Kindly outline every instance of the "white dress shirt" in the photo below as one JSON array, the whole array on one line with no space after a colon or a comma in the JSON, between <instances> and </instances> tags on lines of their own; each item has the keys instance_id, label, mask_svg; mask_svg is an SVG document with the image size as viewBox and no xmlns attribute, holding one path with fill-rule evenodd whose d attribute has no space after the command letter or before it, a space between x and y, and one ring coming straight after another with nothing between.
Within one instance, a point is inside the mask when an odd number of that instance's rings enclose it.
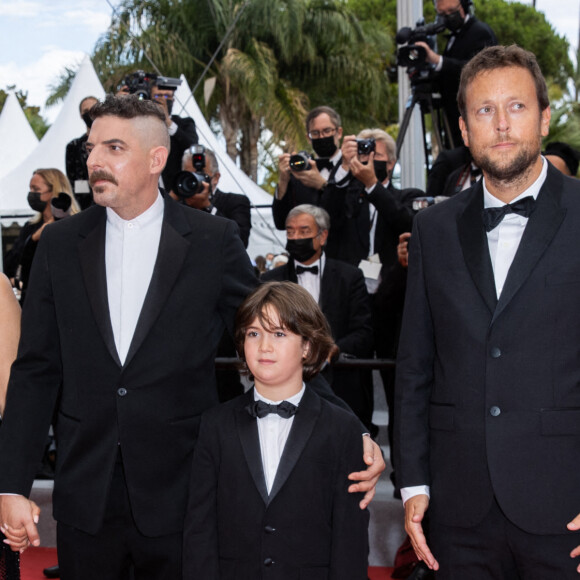
<instances>
[{"instance_id":1,"label":"white dress shirt","mask_svg":"<svg viewBox=\"0 0 580 580\"><path fill-rule=\"evenodd\" d=\"M508 213L496 228L487 233L488 244L494 275L497 298L501 295L506 278L520 243L529 218L513 213ZM543 166L539 176L533 184L510 203L520 200L528 196L533 196L536 200L547 174L547 161L542 157ZM430 495L429 486L419 485L400 489L403 503L415 495L423 494ZM506 204L491 194L486 188L485 177L483 181L484 208L493 207L500 207Z\"/></svg>"},{"instance_id":2,"label":"white dress shirt","mask_svg":"<svg viewBox=\"0 0 580 580\"><path fill-rule=\"evenodd\" d=\"M263 418L257 418L258 431L263 469L268 493L270 493L278 469L279 463L293 423L294 416L287 419L281 417L275 413L271 413ZM305 385L303 384L301 390L296 394L285 400L297 406L298 406L305 392ZM273 401L264 397L254 388L254 399L263 401L269 404L278 404L283 401Z\"/></svg>"},{"instance_id":3,"label":"white dress shirt","mask_svg":"<svg viewBox=\"0 0 580 580\"><path fill-rule=\"evenodd\" d=\"M110 208L106 208L107 215L105 253L108 303L115 344L120 361L124 364L151 280L158 252L163 218L164 204L163 197L159 193L156 202L141 215L131 220L124 220Z\"/></svg>"},{"instance_id":4,"label":"white dress shirt","mask_svg":"<svg viewBox=\"0 0 580 580\"><path fill-rule=\"evenodd\" d=\"M322 253L320 259L311 264L306 265L294 260L295 269L299 265L309 269L314 266L318 266L318 274L307 273L297 274L298 284L308 291L317 303L319 303L320 294L321 280L325 264L325 258L324 253Z\"/></svg>"}]
</instances>

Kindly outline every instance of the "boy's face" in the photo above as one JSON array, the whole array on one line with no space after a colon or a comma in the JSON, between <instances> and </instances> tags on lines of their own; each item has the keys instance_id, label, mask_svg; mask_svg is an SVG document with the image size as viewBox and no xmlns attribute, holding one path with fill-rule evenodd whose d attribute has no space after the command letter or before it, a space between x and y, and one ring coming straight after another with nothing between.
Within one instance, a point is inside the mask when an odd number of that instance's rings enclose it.
<instances>
[{"instance_id":1,"label":"boy's face","mask_svg":"<svg viewBox=\"0 0 580 580\"><path fill-rule=\"evenodd\" d=\"M244 352L247 365L255 379L255 385L260 394L273 400L281 400L276 393L280 392L282 399L291 395L281 392L291 390L299 391L302 385L302 362L308 351L308 344L299 336L281 327L278 314L273 307L267 306L264 318L271 321L271 327L265 329L257 317L246 329L244 344Z\"/></svg>"}]
</instances>

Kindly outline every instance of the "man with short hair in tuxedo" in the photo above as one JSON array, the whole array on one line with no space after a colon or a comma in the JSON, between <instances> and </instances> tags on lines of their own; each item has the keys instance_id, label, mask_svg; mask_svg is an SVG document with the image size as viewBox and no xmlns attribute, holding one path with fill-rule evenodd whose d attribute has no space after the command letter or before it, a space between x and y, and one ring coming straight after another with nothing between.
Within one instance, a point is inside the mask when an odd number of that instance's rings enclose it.
<instances>
[{"instance_id":1,"label":"man with short hair in tuxedo","mask_svg":"<svg viewBox=\"0 0 580 580\"><path fill-rule=\"evenodd\" d=\"M316 155L316 159L309 159L308 169L303 169L298 171L290 167L290 153L284 153L279 158L279 179L272 206L273 217L277 229L281 230L285 229L286 219L290 210L298 205L305 204L319 205L321 195L339 165L341 157L340 142L342 136L341 117L333 108L326 106L319 106L310 111L306 118L305 124L307 136Z\"/></svg>"},{"instance_id":2,"label":"man with short hair in tuxedo","mask_svg":"<svg viewBox=\"0 0 580 580\"><path fill-rule=\"evenodd\" d=\"M463 70L458 98L462 135L484 177L470 189L417 214L410 243L408 282L397 368L395 438L397 474L406 513L406 527L416 553L439 577L475 580L577 578L580 567L573 558L580 556L580 307L580 184L557 171L540 154L542 137L548 135L550 119L549 93L534 55L516 46L487 48L472 59ZM426 512L429 516L428 530L422 530Z\"/></svg>"}]
</instances>

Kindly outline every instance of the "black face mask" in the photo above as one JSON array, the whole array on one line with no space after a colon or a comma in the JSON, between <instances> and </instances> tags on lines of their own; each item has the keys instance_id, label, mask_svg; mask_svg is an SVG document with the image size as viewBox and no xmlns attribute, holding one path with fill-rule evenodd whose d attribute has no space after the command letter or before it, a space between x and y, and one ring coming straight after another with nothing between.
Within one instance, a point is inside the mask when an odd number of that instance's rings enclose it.
<instances>
[{"instance_id":1,"label":"black face mask","mask_svg":"<svg viewBox=\"0 0 580 580\"><path fill-rule=\"evenodd\" d=\"M334 141L334 136L328 136L330 137L325 137L311 140L312 147L318 157L323 158L329 158L333 156L337 150L337 147Z\"/></svg>"},{"instance_id":2,"label":"black face mask","mask_svg":"<svg viewBox=\"0 0 580 580\"><path fill-rule=\"evenodd\" d=\"M167 99L166 102L169 116L171 116L173 106L174 102L173 99Z\"/></svg>"},{"instance_id":3,"label":"black face mask","mask_svg":"<svg viewBox=\"0 0 580 580\"><path fill-rule=\"evenodd\" d=\"M298 262L304 263L311 259L316 253L316 251L313 246L313 238L305 238L301 239L287 239L286 249L292 258Z\"/></svg>"},{"instance_id":4,"label":"black face mask","mask_svg":"<svg viewBox=\"0 0 580 580\"><path fill-rule=\"evenodd\" d=\"M460 9L454 12L445 16L444 21L446 26L452 33L460 30L464 23L464 19L461 15Z\"/></svg>"},{"instance_id":5,"label":"black face mask","mask_svg":"<svg viewBox=\"0 0 580 580\"><path fill-rule=\"evenodd\" d=\"M388 175L387 165L387 161L375 160L373 162L375 174L378 180L381 184L387 179Z\"/></svg>"},{"instance_id":6,"label":"black face mask","mask_svg":"<svg viewBox=\"0 0 580 580\"><path fill-rule=\"evenodd\" d=\"M90 115L89 112L86 112L82 114L82 118L88 128L90 129L93 123L93 120Z\"/></svg>"},{"instance_id":7,"label":"black face mask","mask_svg":"<svg viewBox=\"0 0 580 580\"><path fill-rule=\"evenodd\" d=\"M27 198L30 207L35 211L42 213L45 209L47 205L47 201L42 201L40 192L29 192Z\"/></svg>"}]
</instances>

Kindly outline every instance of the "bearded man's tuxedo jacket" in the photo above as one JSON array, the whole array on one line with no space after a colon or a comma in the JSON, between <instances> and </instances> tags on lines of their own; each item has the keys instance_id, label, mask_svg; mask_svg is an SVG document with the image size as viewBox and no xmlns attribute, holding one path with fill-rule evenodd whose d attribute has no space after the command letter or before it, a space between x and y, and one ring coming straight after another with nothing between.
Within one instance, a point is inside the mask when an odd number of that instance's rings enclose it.
<instances>
[{"instance_id":1,"label":"bearded man's tuxedo jacket","mask_svg":"<svg viewBox=\"0 0 580 580\"><path fill-rule=\"evenodd\" d=\"M565 534L566 524L580 512L580 294L580 183L550 167L498 300L486 234L483 224L483 183L417 214L410 244L408 284L397 370L396 462L399 486L431 485L430 515L442 524L463 527L476 526L489 511L494 496L508 519L525 531L536 534Z\"/></svg>"},{"instance_id":2,"label":"bearded man's tuxedo jacket","mask_svg":"<svg viewBox=\"0 0 580 580\"><path fill-rule=\"evenodd\" d=\"M270 493L266 487L256 418L250 416L246 408L254 399L253 390L204 414L193 463L189 502L184 533L184 578L191 580L257 580L268 578L275 580L367 580L368 512L359 508L360 494L348 494L348 473L355 469L364 469L360 452L360 424L352 414L322 399L307 386L292 425Z\"/></svg>"},{"instance_id":3,"label":"bearded man's tuxedo jacket","mask_svg":"<svg viewBox=\"0 0 580 580\"><path fill-rule=\"evenodd\" d=\"M105 256L106 209L97 205L75 216L49 226L43 234L33 266L27 307L23 313L21 341L17 361L13 364L6 412L0 435L0 491L29 495L53 413L57 409L58 456L53 501L56 520L92 534L101 526L114 464L120 450L134 518L140 532L153 537L179 532L183 524L190 464L202 412L217 403L214 364L216 348L226 324L231 327L238 305L257 282L233 222L194 210L166 198L160 242L154 271L125 363L121 365L115 345L108 307Z\"/></svg>"}]
</instances>

